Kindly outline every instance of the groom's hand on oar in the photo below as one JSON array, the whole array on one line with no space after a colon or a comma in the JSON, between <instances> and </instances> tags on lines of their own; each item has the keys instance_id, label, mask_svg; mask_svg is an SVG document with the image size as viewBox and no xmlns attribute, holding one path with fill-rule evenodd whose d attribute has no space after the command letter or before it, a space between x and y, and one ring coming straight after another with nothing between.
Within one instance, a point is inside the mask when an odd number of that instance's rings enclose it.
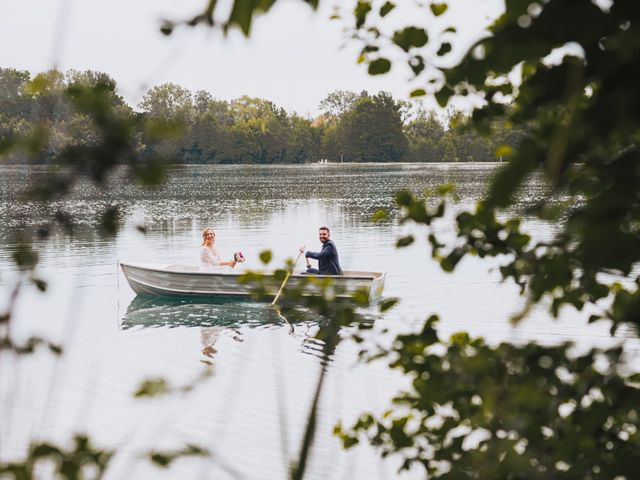
<instances>
[{"instance_id":1,"label":"groom's hand on oar","mask_svg":"<svg viewBox=\"0 0 640 480\"><path fill-rule=\"evenodd\" d=\"M311 264L309 260L306 256L305 254L305 250L306 246L304 245L302 246L301 246L299 250L300 254L305 255L306 266L307 268L311 268Z\"/></svg>"}]
</instances>

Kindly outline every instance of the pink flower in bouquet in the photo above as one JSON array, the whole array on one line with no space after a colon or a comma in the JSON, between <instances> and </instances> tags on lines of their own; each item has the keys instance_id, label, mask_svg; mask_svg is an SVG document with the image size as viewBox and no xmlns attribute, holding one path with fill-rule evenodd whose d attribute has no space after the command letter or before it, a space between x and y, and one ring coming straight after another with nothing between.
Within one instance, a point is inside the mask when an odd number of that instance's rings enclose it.
<instances>
[{"instance_id":1,"label":"pink flower in bouquet","mask_svg":"<svg viewBox=\"0 0 640 480\"><path fill-rule=\"evenodd\" d=\"M238 263L240 263L245 262L245 258L242 252L240 251L234 253L234 261Z\"/></svg>"}]
</instances>

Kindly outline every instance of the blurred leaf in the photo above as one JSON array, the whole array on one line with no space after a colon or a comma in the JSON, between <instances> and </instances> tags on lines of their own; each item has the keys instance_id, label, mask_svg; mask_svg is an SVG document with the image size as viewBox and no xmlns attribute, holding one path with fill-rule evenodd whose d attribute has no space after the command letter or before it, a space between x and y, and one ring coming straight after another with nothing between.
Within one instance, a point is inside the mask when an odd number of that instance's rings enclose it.
<instances>
[{"instance_id":1,"label":"blurred leaf","mask_svg":"<svg viewBox=\"0 0 640 480\"><path fill-rule=\"evenodd\" d=\"M160 30L163 35L168 36L172 34L175 27L175 25L173 22L165 20L166 21L163 21L160 27Z\"/></svg>"},{"instance_id":2,"label":"blurred leaf","mask_svg":"<svg viewBox=\"0 0 640 480\"><path fill-rule=\"evenodd\" d=\"M435 191L437 196L442 197L453 194L455 192L456 188L456 184L455 183L447 182L449 183L444 183L437 186Z\"/></svg>"},{"instance_id":3,"label":"blurred leaf","mask_svg":"<svg viewBox=\"0 0 640 480\"><path fill-rule=\"evenodd\" d=\"M379 58L374 60L369 64L368 71L370 75L378 75L386 73L390 70L391 66L391 62L385 58Z\"/></svg>"},{"instance_id":4,"label":"blurred leaf","mask_svg":"<svg viewBox=\"0 0 640 480\"><path fill-rule=\"evenodd\" d=\"M14 261L19 268L23 270L30 270L34 269L38 262L38 256L37 252L33 249L31 245L22 242L18 244L17 249L13 254L12 257Z\"/></svg>"},{"instance_id":5,"label":"blurred leaf","mask_svg":"<svg viewBox=\"0 0 640 480\"><path fill-rule=\"evenodd\" d=\"M380 17L384 17L394 9L396 5L390 1L386 1L382 6L379 11L379 13Z\"/></svg>"},{"instance_id":6,"label":"blurred leaf","mask_svg":"<svg viewBox=\"0 0 640 480\"><path fill-rule=\"evenodd\" d=\"M168 393L171 389L165 378L150 378L152 379L147 379L142 382L134 394L135 397L151 397Z\"/></svg>"},{"instance_id":7,"label":"blurred leaf","mask_svg":"<svg viewBox=\"0 0 640 480\"><path fill-rule=\"evenodd\" d=\"M355 292L355 293L352 298L354 302L355 303L360 305L365 306L369 304L369 294L368 290L364 289L360 289Z\"/></svg>"},{"instance_id":8,"label":"blurred leaf","mask_svg":"<svg viewBox=\"0 0 640 480\"><path fill-rule=\"evenodd\" d=\"M75 227L74 221L72 217L69 213L59 210L54 213L53 219L62 227L66 234L71 235L74 233Z\"/></svg>"},{"instance_id":9,"label":"blurred leaf","mask_svg":"<svg viewBox=\"0 0 640 480\"><path fill-rule=\"evenodd\" d=\"M229 18L225 27L225 33L230 26L238 26L244 34L245 36L249 36L254 14L261 12L267 12L275 2L275 0L262 0L258 1L252 0L234 0L232 9Z\"/></svg>"},{"instance_id":10,"label":"blurred leaf","mask_svg":"<svg viewBox=\"0 0 640 480\"><path fill-rule=\"evenodd\" d=\"M413 98L424 96L426 95L426 91L425 90L420 88L421 89L417 89L413 90L410 94L410 97Z\"/></svg>"},{"instance_id":11,"label":"blurred leaf","mask_svg":"<svg viewBox=\"0 0 640 480\"><path fill-rule=\"evenodd\" d=\"M389 213L387 210L383 209L377 209L372 216L371 221L375 223L387 220L389 219Z\"/></svg>"},{"instance_id":12,"label":"blurred leaf","mask_svg":"<svg viewBox=\"0 0 640 480\"><path fill-rule=\"evenodd\" d=\"M399 302L399 298L390 298L381 302L379 307L381 312L385 312L391 308Z\"/></svg>"},{"instance_id":13,"label":"blurred leaf","mask_svg":"<svg viewBox=\"0 0 640 480\"><path fill-rule=\"evenodd\" d=\"M452 250L445 258L441 260L441 266L444 271L448 272L452 272L463 257L466 252L464 248L459 247Z\"/></svg>"},{"instance_id":14,"label":"blurred leaf","mask_svg":"<svg viewBox=\"0 0 640 480\"><path fill-rule=\"evenodd\" d=\"M451 44L448 42L443 42L440 47L436 54L439 56L443 56L451 52L452 48Z\"/></svg>"},{"instance_id":15,"label":"blurred leaf","mask_svg":"<svg viewBox=\"0 0 640 480\"><path fill-rule=\"evenodd\" d=\"M39 291L44 292L47 290L47 282L43 280L35 278L33 278L32 281Z\"/></svg>"},{"instance_id":16,"label":"blurred leaf","mask_svg":"<svg viewBox=\"0 0 640 480\"><path fill-rule=\"evenodd\" d=\"M269 250L264 250L260 252L259 257L261 261L264 265L266 265L271 262L272 256L272 252Z\"/></svg>"},{"instance_id":17,"label":"blurred leaf","mask_svg":"<svg viewBox=\"0 0 640 480\"><path fill-rule=\"evenodd\" d=\"M113 205L108 207L102 212L100 220L100 226L102 231L107 234L112 235L118 232L121 215L120 210L118 206Z\"/></svg>"},{"instance_id":18,"label":"blurred leaf","mask_svg":"<svg viewBox=\"0 0 640 480\"><path fill-rule=\"evenodd\" d=\"M166 467L170 464L173 459L167 455L166 454L158 453L152 453L151 452L150 457L151 462L161 467Z\"/></svg>"},{"instance_id":19,"label":"blurred leaf","mask_svg":"<svg viewBox=\"0 0 640 480\"><path fill-rule=\"evenodd\" d=\"M368 14L372 8L370 1L363 1L359 0L355 8L354 12L356 20L356 29L361 28L364 24L366 22L366 18Z\"/></svg>"},{"instance_id":20,"label":"blurred leaf","mask_svg":"<svg viewBox=\"0 0 640 480\"><path fill-rule=\"evenodd\" d=\"M61 455L62 453L58 447L52 445L47 443L43 443L32 447L30 456L35 459L46 457L55 456Z\"/></svg>"},{"instance_id":21,"label":"blurred leaf","mask_svg":"<svg viewBox=\"0 0 640 480\"><path fill-rule=\"evenodd\" d=\"M401 237L397 240L396 245L397 248L400 248L408 246L412 244L415 240L412 234L407 236Z\"/></svg>"},{"instance_id":22,"label":"blurred leaf","mask_svg":"<svg viewBox=\"0 0 640 480\"><path fill-rule=\"evenodd\" d=\"M413 196L410 191L406 190L400 190L396 195L396 199L395 197L396 202L399 206L406 207L410 206L413 202Z\"/></svg>"},{"instance_id":23,"label":"blurred leaf","mask_svg":"<svg viewBox=\"0 0 640 480\"><path fill-rule=\"evenodd\" d=\"M446 107L450 98L454 93L448 86L445 86L439 90L435 95L436 99L438 103L442 108Z\"/></svg>"},{"instance_id":24,"label":"blurred leaf","mask_svg":"<svg viewBox=\"0 0 640 480\"><path fill-rule=\"evenodd\" d=\"M448 4L444 3L432 3L431 5L430 3L430 8L434 16L439 16L443 14L447 11L448 7Z\"/></svg>"},{"instance_id":25,"label":"blurred leaf","mask_svg":"<svg viewBox=\"0 0 640 480\"><path fill-rule=\"evenodd\" d=\"M405 51L410 51L408 50L414 47L423 47L428 41L428 35L424 29L416 27L405 27L404 29L394 32L392 40L397 45Z\"/></svg>"},{"instance_id":26,"label":"blurred leaf","mask_svg":"<svg viewBox=\"0 0 640 480\"><path fill-rule=\"evenodd\" d=\"M511 146L502 144L496 150L495 154L496 158L500 158L504 156L505 157L510 155L513 153L513 149Z\"/></svg>"},{"instance_id":27,"label":"blurred leaf","mask_svg":"<svg viewBox=\"0 0 640 480\"><path fill-rule=\"evenodd\" d=\"M425 64L424 59L421 55L414 55L410 58L409 63L409 65L411 69L416 76L420 74L425 68ZM417 91L421 91L419 90L414 90L414 92Z\"/></svg>"},{"instance_id":28,"label":"blurred leaf","mask_svg":"<svg viewBox=\"0 0 640 480\"><path fill-rule=\"evenodd\" d=\"M131 170L137 180L138 179L143 186L160 186L166 179L166 165L162 162L158 160L149 160L142 164L132 166Z\"/></svg>"},{"instance_id":29,"label":"blurred leaf","mask_svg":"<svg viewBox=\"0 0 640 480\"><path fill-rule=\"evenodd\" d=\"M181 458L194 456L201 457L210 457L211 453L205 448L194 445L188 444L184 448L172 451L160 452L149 452L147 455L151 462L163 468L167 468L176 460Z\"/></svg>"}]
</instances>

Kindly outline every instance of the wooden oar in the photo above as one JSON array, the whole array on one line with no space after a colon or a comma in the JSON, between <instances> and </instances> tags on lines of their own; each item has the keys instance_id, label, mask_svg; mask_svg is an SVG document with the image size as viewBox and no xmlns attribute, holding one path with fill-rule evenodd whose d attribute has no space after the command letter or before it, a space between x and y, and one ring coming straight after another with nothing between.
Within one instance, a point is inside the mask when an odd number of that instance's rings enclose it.
<instances>
[{"instance_id":1,"label":"wooden oar","mask_svg":"<svg viewBox=\"0 0 640 480\"><path fill-rule=\"evenodd\" d=\"M275 305L285 286L295 267L303 252L301 251L298 255L291 269L291 271L287 271L287 272L284 279L282 284L275 297L271 304L271 305Z\"/></svg>"}]
</instances>

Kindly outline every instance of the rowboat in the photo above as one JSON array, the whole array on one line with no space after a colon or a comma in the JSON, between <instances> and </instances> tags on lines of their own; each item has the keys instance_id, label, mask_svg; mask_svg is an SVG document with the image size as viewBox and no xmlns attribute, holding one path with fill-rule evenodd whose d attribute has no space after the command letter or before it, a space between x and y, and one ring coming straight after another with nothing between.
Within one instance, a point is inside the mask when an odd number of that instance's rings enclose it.
<instances>
[{"instance_id":1,"label":"rowboat","mask_svg":"<svg viewBox=\"0 0 640 480\"><path fill-rule=\"evenodd\" d=\"M172 264L171 265L139 263L119 263L131 288L138 294L169 296L194 296L240 298L252 298L255 287L251 282L246 282L244 272L235 271L225 267L204 269L196 266ZM351 298L355 295L365 293L372 304L381 297L387 273L381 272L357 271L345 271L343 275L312 275L304 274L300 271L294 271L288 280L287 289L292 290L300 289L303 296L320 295L323 289L329 287L336 298ZM264 297L275 295L282 282L281 277L277 277L273 272L262 272L261 281Z\"/></svg>"}]
</instances>

